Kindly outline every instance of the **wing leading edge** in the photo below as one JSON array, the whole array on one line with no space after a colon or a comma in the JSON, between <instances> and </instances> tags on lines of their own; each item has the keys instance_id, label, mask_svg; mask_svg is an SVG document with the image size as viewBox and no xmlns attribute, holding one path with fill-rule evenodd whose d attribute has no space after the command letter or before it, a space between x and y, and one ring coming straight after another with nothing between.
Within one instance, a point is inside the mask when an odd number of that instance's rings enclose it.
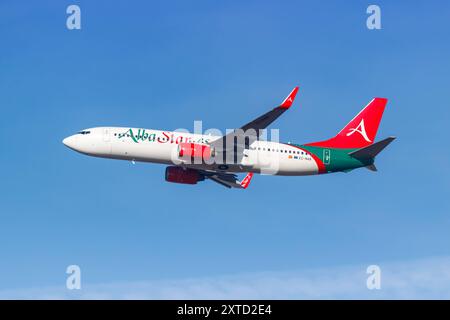
<instances>
[{"instance_id":1,"label":"wing leading edge","mask_svg":"<svg viewBox=\"0 0 450 320\"><path fill-rule=\"evenodd\" d=\"M226 135L210 143L218 150L225 150L233 148L233 146L227 147L226 141L233 141L234 138L240 136L253 137L254 139L258 138L261 134L261 130L266 128L291 107L298 92L299 88L297 85L291 92L283 101L281 104L270 111L244 125L237 130Z\"/></svg>"},{"instance_id":2,"label":"wing leading edge","mask_svg":"<svg viewBox=\"0 0 450 320\"><path fill-rule=\"evenodd\" d=\"M291 92L284 100L281 104L270 111L250 122L240 128L244 131L250 130L252 129L258 132L260 130L266 128L287 110L291 107L298 92L299 88L297 85Z\"/></svg>"}]
</instances>

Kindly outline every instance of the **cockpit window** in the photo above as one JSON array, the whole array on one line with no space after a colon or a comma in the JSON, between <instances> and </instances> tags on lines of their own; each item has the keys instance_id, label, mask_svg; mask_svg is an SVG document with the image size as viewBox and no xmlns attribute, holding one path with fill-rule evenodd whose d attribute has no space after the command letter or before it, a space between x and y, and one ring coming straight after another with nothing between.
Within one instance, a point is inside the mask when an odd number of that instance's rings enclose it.
<instances>
[{"instance_id":1,"label":"cockpit window","mask_svg":"<svg viewBox=\"0 0 450 320\"><path fill-rule=\"evenodd\" d=\"M86 131L82 131L78 132L78 134L87 135L85 134L89 134L92 132L88 131L84 130Z\"/></svg>"}]
</instances>

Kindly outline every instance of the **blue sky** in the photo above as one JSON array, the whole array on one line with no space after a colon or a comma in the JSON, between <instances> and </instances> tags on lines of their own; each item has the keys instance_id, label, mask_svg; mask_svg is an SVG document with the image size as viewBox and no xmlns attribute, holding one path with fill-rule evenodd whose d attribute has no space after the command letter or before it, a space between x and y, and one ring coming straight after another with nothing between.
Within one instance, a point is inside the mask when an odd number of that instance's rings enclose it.
<instances>
[{"instance_id":1,"label":"blue sky","mask_svg":"<svg viewBox=\"0 0 450 320\"><path fill-rule=\"evenodd\" d=\"M0 5L0 109L1 182L0 189L0 290L49 287L64 288L68 264L80 265L83 283L94 284L195 279L267 272L281 273L305 270L334 270L346 266L361 266L362 273L369 264L388 265L433 259L438 267L450 268L449 169L450 154L448 146L450 50L449 35L450 5L444 1L408 3L377 1L382 13L382 30L371 31L366 28L366 1L324 1L320 3L293 1L176 1L166 2L130 1L41 1L37 2L3 1ZM223 129L240 126L278 104L296 84L301 86L294 106L275 123L283 141L305 143L333 136L375 95L390 99L377 138L393 135L399 137L377 160L378 174L366 170L312 177L283 177L255 176L249 190L228 190L208 181L193 187L164 183L164 166L90 158L73 152L60 143L63 138L83 128L107 125L162 129L193 128L193 120L202 120L204 128ZM82 12L82 30L69 31L66 27L66 7L78 3ZM334 296L349 297L345 287ZM282 297L274 289L267 297ZM433 270L419 263L418 271ZM394 297L388 290L383 297Z\"/></svg>"}]
</instances>

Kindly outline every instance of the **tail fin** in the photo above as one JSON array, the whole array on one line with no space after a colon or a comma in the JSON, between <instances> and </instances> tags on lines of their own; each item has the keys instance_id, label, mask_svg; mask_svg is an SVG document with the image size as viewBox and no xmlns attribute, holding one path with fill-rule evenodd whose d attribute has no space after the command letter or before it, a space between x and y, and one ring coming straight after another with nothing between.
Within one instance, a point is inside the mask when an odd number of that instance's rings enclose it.
<instances>
[{"instance_id":1,"label":"tail fin","mask_svg":"<svg viewBox=\"0 0 450 320\"><path fill-rule=\"evenodd\" d=\"M383 98L375 98L363 109L333 138L323 141L306 144L309 146L315 146L335 148L362 148L372 144L375 138L385 107L387 103L387 99Z\"/></svg>"}]
</instances>

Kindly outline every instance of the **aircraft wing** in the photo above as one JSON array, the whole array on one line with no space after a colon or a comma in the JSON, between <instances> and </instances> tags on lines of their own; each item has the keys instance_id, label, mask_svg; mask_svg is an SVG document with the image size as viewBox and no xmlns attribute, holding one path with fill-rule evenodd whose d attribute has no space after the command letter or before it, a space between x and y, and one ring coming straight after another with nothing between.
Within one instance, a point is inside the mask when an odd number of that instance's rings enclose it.
<instances>
[{"instance_id":1,"label":"aircraft wing","mask_svg":"<svg viewBox=\"0 0 450 320\"><path fill-rule=\"evenodd\" d=\"M246 189L250 183L251 180L253 176L253 172L249 172L242 181L238 181L237 175L233 174L224 173L209 171L201 170L200 172L207 178L228 188L237 188Z\"/></svg>"},{"instance_id":2,"label":"aircraft wing","mask_svg":"<svg viewBox=\"0 0 450 320\"><path fill-rule=\"evenodd\" d=\"M244 136L256 139L261 135L261 130L266 128L287 110L291 107L298 91L300 87L295 87L291 92L284 100L281 104L270 111L251 121L243 126L239 129L232 132L216 140L211 142L211 145L215 147L218 151L230 149L234 147L234 144L232 144L227 147L226 141L233 142L236 137L244 135Z\"/></svg>"},{"instance_id":3,"label":"aircraft wing","mask_svg":"<svg viewBox=\"0 0 450 320\"><path fill-rule=\"evenodd\" d=\"M299 87L295 87L291 92L280 105L268 112L246 124L240 128L244 131L250 130L252 129L258 132L258 136L259 135L258 131L267 127L286 111L286 110L290 108L294 100L299 89Z\"/></svg>"}]
</instances>

